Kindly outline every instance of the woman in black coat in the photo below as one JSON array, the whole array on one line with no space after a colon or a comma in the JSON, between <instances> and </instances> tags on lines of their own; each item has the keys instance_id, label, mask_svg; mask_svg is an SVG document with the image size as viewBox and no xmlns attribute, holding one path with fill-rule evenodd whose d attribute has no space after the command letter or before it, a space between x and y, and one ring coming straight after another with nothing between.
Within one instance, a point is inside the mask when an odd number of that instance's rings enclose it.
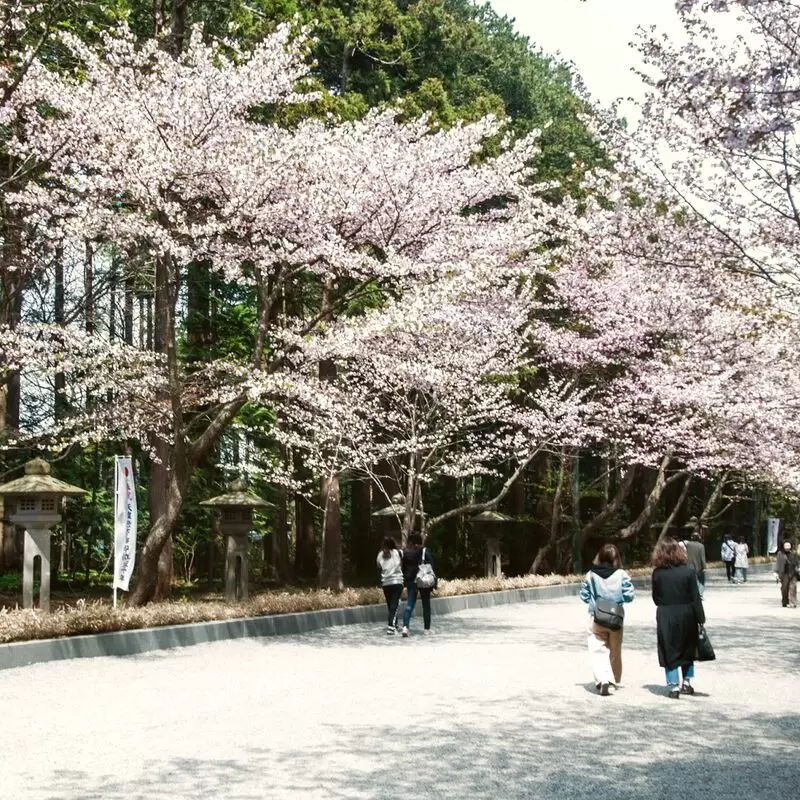
<instances>
[{"instance_id":1,"label":"woman in black coat","mask_svg":"<svg viewBox=\"0 0 800 800\"><path fill-rule=\"evenodd\" d=\"M665 669L670 698L678 699L681 693L694 694L692 683L699 625L705 623L705 617L694 571L687 565L688 559L686 549L678 542L672 539L664 539L657 546L653 555L652 594L657 610L657 635L659 663Z\"/></svg>"}]
</instances>

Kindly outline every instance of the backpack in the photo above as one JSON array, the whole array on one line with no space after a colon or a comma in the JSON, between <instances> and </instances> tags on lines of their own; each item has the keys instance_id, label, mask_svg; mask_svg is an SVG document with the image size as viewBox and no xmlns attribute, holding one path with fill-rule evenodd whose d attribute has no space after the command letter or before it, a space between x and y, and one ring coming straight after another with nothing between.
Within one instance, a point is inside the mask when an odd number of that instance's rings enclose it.
<instances>
[{"instance_id":1,"label":"backpack","mask_svg":"<svg viewBox=\"0 0 800 800\"><path fill-rule=\"evenodd\" d=\"M425 561L427 548L423 548L422 553L422 559L414 582L417 588L422 589L433 589L436 584L436 577L432 565Z\"/></svg>"}]
</instances>

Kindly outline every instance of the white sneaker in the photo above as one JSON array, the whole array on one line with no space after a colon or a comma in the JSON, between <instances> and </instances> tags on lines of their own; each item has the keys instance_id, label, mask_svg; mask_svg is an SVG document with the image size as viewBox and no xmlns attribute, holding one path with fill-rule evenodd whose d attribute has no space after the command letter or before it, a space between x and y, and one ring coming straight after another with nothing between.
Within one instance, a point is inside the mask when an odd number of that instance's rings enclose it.
<instances>
[{"instance_id":1,"label":"white sneaker","mask_svg":"<svg viewBox=\"0 0 800 800\"><path fill-rule=\"evenodd\" d=\"M409 627L403 626L402 631L402 636L404 637L408 637L410 633L410 632L408 628Z\"/></svg>"},{"instance_id":2,"label":"white sneaker","mask_svg":"<svg viewBox=\"0 0 800 800\"><path fill-rule=\"evenodd\" d=\"M432 633L433 632L429 629L425 629L423 632L423 635L431 635Z\"/></svg>"},{"instance_id":3,"label":"white sneaker","mask_svg":"<svg viewBox=\"0 0 800 800\"><path fill-rule=\"evenodd\" d=\"M391 636L395 635L396 632L394 627L387 627L386 632L386 634Z\"/></svg>"}]
</instances>

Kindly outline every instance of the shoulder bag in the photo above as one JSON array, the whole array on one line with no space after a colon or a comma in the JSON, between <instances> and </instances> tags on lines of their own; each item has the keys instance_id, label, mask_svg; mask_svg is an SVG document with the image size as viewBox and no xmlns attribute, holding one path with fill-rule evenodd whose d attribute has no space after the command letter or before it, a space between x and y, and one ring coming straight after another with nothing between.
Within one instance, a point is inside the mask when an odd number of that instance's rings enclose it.
<instances>
[{"instance_id":1,"label":"shoulder bag","mask_svg":"<svg viewBox=\"0 0 800 800\"><path fill-rule=\"evenodd\" d=\"M423 548L422 553L421 560L415 580L415 585L420 589L433 589L436 583L436 577L432 565L425 562L426 554L426 548Z\"/></svg>"},{"instance_id":2,"label":"shoulder bag","mask_svg":"<svg viewBox=\"0 0 800 800\"><path fill-rule=\"evenodd\" d=\"M618 630L623 627L624 619L624 608L622 603L617 602L598 597L596 588L593 577L591 575L590 580L595 603L594 618L595 623L600 626L612 630Z\"/></svg>"},{"instance_id":3,"label":"shoulder bag","mask_svg":"<svg viewBox=\"0 0 800 800\"><path fill-rule=\"evenodd\" d=\"M700 662L711 661L716 659L714 649L711 643L704 625L698 624L698 633L696 653L696 660Z\"/></svg>"}]
</instances>

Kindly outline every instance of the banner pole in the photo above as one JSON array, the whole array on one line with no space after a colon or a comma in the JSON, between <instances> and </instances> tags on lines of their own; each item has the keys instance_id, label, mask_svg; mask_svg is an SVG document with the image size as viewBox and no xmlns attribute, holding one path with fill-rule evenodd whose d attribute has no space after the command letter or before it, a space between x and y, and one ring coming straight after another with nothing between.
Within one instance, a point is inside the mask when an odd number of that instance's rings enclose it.
<instances>
[{"instance_id":1,"label":"banner pole","mask_svg":"<svg viewBox=\"0 0 800 800\"><path fill-rule=\"evenodd\" d=\"M114 483L114 518L115 522L114 527L114 555L113 559L112 598L113 609L117 609L117 588L116 584L117 576L116 530L116 522L118 510L117 507L118 502L119 478L118 460L119 456L115 456L114 471L115 478Z\"/></svg>"}]
</instances>

